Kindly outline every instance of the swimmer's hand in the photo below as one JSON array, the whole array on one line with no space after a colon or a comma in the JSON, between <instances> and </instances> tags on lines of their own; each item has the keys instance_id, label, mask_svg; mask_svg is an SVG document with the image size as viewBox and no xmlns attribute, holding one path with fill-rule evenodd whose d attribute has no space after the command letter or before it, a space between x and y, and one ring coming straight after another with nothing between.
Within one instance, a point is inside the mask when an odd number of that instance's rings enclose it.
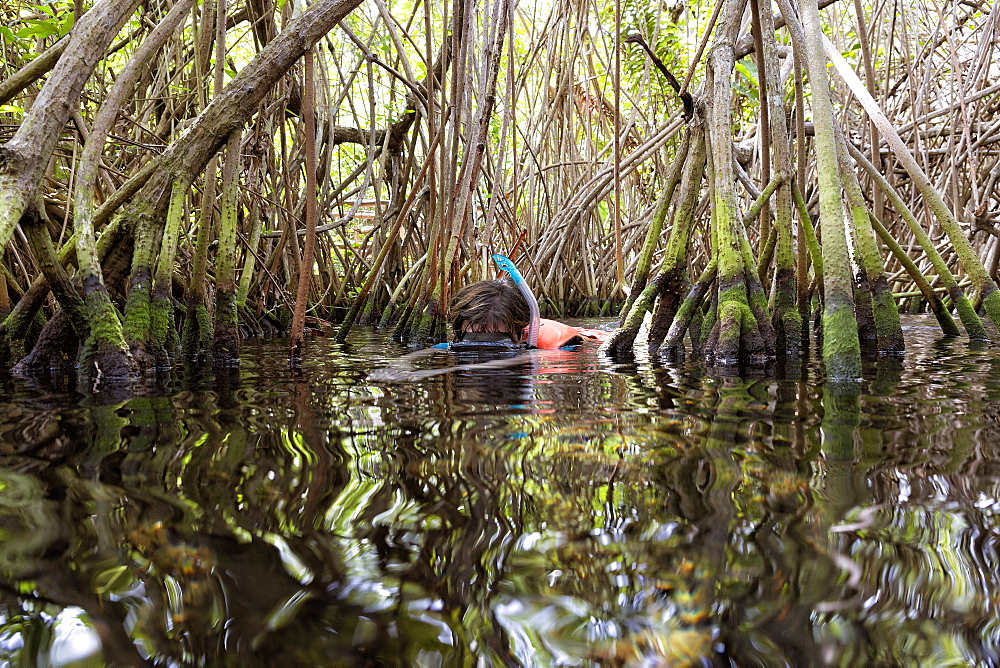
<instances>
[{"instance_id":1,"label":"swimmer's hand","mask_svg":"<svg viewBox=\"0 0 1000 668\"><path fill-rule=\"evenodd\" d=\"M375 383L396 383L416 380L411 376L418 372L413 369L412 363L418 360L439 353L437 349L429 348L415 351L407 354L391 362L388 367L373 369L368 375L368 381Z\"/></svg>"},{"instance_id":2,"label":"swimmer's hand","mask_svg":"<svg viewBox=\"0 0 1000 668\"><path fill-rule=\"evenodd\" d=\"M426 356L428 351L422 350L402 357L387 367L372 370L368 375L369 382L387 384L418 381L423 379L456 371L473 370L483 370L507 368L521 364L528 356L527 352L512 358L497 359L479 363L473 363L454 366L423 370L414 370L410 363L414 360Z\"/></svg>"},{"instance_id":3,"label":"swimmer's hand","mask_svg":"<svg viewBox=\"0 0 1000 668\"><path fill-rule=\"evenodd\" d=\"M372 370L368 375L368 379L369 383L386 384L405 382L409 379L414 370L390 367L386 367Z\"/></svg>"}]
</instances>

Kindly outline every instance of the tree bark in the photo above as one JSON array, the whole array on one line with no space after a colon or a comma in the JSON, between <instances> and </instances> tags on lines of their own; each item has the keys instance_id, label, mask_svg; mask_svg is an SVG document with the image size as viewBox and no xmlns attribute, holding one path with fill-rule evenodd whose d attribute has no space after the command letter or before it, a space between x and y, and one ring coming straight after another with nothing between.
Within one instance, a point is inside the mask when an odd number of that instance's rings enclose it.
<instances>
[{"instance_id":1,"label":"tree bark","mask_svg":"<svg viewBox=\"0 0 1000 668\"><path fill-rule=\"evenodd\" d=\"M704 180L707 157L703 110L699 101L695 106L695 122L700 125L693 129L691 146L683 171L680 195L664 256L662 284L659 293L659 303L651 323L648 342L651 352L658 348L666 336L682 300L682 292L688 282L687 274L688 254L692 228L698 207L702 185Z\"/></svg>"},{"instance_id":2,"label":"tree bark","mask_svg":"<svg viewBox=\"0 0 1000 668\"><path fill-rule=\"evenodd\" d=\"M314 59L312 51L307 51L304 57L305 63L304 72L305 78L303 108L304 121L305 167L306 184L305 191L305 202L306 234L298 278L297 292L292 322L290 340L290 358L296 360L300 357L304 331L305 314L312 280L316 233L316 141Z\"/></svg>"},{"instance_id":3,"label":"tree bark","mask_svg":"<svg viewBox=\"0 0 1000 668\"><path fill-rule=\"evenodd\" d=\"M138 369L125 340L122 324L108 294L98 257L94 228L95 188L105 140L122 106L133 89L142 69L173 33L194 1L180 0L142 43L119 74L95 119L80 159L74 196L74 227L76 232L77 258L90 330L82 355L81 366L95 365L103 369L102 374L116 376L135 376Z\"/></svg>"},{"instance_id":4,"label":"tree bark","mask_svg":"<svg viewBox=\"0 0 1000 668\"><path fill-rule=\"evenodd\" d=\"M856 172L848 156L845 137L840 127L835 125L838 143L838 159L840 164L845 197L852 217L857 237L856 257L869 293L874 333L879 354L903 353L905 346L898 310L887 279L884 262L869 217L869 213Z\"/></svg>"},{"instance_id":5,"label":"tree bark","mask_svg":"<svg viewBox=\"0 0 1000 668\"><path fill-rule=\"evenodd\" d=\"M238 175L242 162L240 153L241 133L235 130L228 143L223 171L223 180L219 234L219 243L216 267L216 306L214 314L214 336L212 350L213 364L226 366L238 363L240 336L238 322L236 273L237 245L237 228L239 193Z\"/></svg>"},{"instance_id":6,"label":"tree bark","mask_svg":"<svg viewBox=\"0 0 1000 668\"><path fill-rule=\"evenodd\" d=\"M171 185L177 177L188 184L200 173L234 130L241 127L258 108L261 101L272 92L278 82L301 57L310 48L359 4L361 0L319 0L290 22L211 102L194 120L185 132L169 145L146 181L120 216L137 222L137 229L143 229L143 221L162 227L170 200ZM149 326L151 258L137 252L126 311L126 334L135 355L139 346L148 345L148 336L142 328ZM135 309L135 326L130 339L128 321ZM169 351L151 351L154 359Z\"/></svg>"},{"instance_id":7,"label":"tree bark","mask_svg":"<svg viewBox=\"0 0 1000 668\"><path fill-rule=\"evenodd\" d=\"M853 145L848 143L847 147L852 156L861 165L884 194L913 234L916 241L922 248L933 266L953 303L970 339L977 340L988 340L988 334L971 301L935 247L933 242L913 213L884 177Z\"/></svg>"},{"instance_id":8,"label":"tree bark","mask_svg":"<svg viewBox=\"0 0 1000 668\"><path fill-rule=\"evenodd\" d=\"M708 353L715 364L726 365L764 361L772 351L761 331L765 324L754 312L760 309L753 293L759 287L742 224L737 212L732 147L731 79L734 66L733 40L743 4L735 0L728 0L720 16L715 43L708 57L710 110L709 139L712 170L713 234L713 252L718 264L717 318L709 338ZM770 329L769 317L765 325Z\"/></svg>"},{"instance_id":9,"label":"tree bark","mask_svg":"<svg viewBox=\"0 0 1000 668\"><path fill-rule=\"evenodd\" d=\"M19 93L52 69L56 64L69 43L69 39L64 37L37 56L13 75L0 83L0 104L6 104Z\"/></svg>"},{"instance_id":10,"label":"tree bark","mask_svg":"<svg viewBox=\"0 0 1000 668\"><path fill-rule=\"evenodd\" d=\"M807 65L811 87L818 177L820 192L820 220L823 242L824 284L823 357L829 378L839 380L855 380L861 377L860 343L854 315L853 282L844 217L834 129L834 116L822 43L822 30L816 0L805 0L801 3ZM786 16L786 21L791 22L793 18Z\"/></svg>"},{"instance_id":11,"label":"tree bark","mask_svg":"<svg viewBox=\"0 0 1000 668\"><path fill-rule=\"evenodd\" d=\"M80 20L70 32L65 50L12 139L0 149L0 252L5 251L18 221L37 194L45 171L63 128L75 109L83 86L106 51L111 41L139 4L139 0L100 0Z\"/></svg>"},{"instance_id":12,"label":"tree bark","mask_svg":"<svg viewBox=\"0 0 1000 668\"><path fill-rule=\"evenodd\" d=\"M801 344L802 319L796 304L797 291L795 271L795 256L792 242L793 204L791 177L793 171L790 140L786 119L783 85L780 80L774 20L769 2L761 13L761 36L764 66L762 92L762 108L769 108L768 118L771 150L775 170L785 178L775 195L774 206L775 267L774 288L772 295L772 322L776 335L776 352L787 359L799 359L802 353ZM762 267L760 277L766 272Z\"/></svg>"},{"instance_id":13,"label":"tree bark","mask_svg":"<svg viewBox=\"0 0 1000 668\"><path fill-rule=\"evenodd\" d=\"M912 154L871 95L854 72L825 36L817 35L821 56L824 49L841 77L850 88L876 125L879 132L911 179L951 242L960 262L979 294L985 311L995 325L1000 328L1000 290L982 262L954 215Z\"/></svg>"}]
</instances>

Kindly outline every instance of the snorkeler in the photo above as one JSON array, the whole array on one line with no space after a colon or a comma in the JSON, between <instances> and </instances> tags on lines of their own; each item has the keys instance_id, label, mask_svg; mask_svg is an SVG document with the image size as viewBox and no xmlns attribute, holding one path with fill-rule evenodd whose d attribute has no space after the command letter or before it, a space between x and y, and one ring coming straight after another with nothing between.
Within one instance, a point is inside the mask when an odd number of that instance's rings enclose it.
<instances>
[{"instance_id":1,"label":"snorkeler","mask_svg":"<svg viewBox=\"0 0 1000 668\"><path fill-rule=\"evenodd\" d=\"M463 288L454 296L450 307L454 334L453 343L505 343L511 345L528 344L530 323L529 304L517 287L506 279L476 282ZM537 338L534 348L553 349L581 344L585 341L602 341L610 332L575 327L552 320L539 318Z\"/></svg>"},{"instance_id":2,"label":"snorkeler","mask_svg":"<svg viewBox=\"0 0 1000 668\"><path fill-rule=\"evenodd\" d=\"M497 253L493 258L499 268L508 273L514 284L504 279L478 282L461 289L454 297L450 306L455 343L505 344L551 349L577 345L587 340L601 341L611 334L602 330L578 328L552 320L540 318L537 300L511 260Z\"/></svg>"},{"instance_id":3,"label":"snorkeler","mask_svg":"<svg viewBox=\"0 0 1000 668\"><path fill-rule=\"evenodd\" d=\"M502 369L522 363L526 357L523 347L554 350L569 348L587 341L602 341L612 333L601 330L578 328L555 321L540 318L537 300L511 261L503 255L493 255L498 267L508 273L514 282L504 279L477 282L463 288L453 298L450 307L454 335L451 343L440 343L425 349L412 352L369 374L369 380L375 382L392 382L413 381L454 371ZM415 370L412 363L441 350L447 350L489 354L492 359L442 368Z\"/></svg>"}]
</instances>

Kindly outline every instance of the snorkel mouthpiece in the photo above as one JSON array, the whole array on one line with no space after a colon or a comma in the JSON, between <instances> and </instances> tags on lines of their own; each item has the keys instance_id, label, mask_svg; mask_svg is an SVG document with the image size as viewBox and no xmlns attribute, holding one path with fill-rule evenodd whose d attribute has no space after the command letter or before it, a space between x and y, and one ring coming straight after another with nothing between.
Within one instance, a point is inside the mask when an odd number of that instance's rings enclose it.
<instances>
[{"instance_id":1,"label":"snorkel mouthpiece","mask_svg":"<svg viewBox=\"0 0 1000 668\"><path fill-rule=\"evenodd\" d=\"M501 254L493 254L492 258L500 270L507 272L528 303L530 316L528 328L527 341L528 346L533 348L537 347L538 337L540 326L540 313L538 303L530 288L512 261L507 257Z\"/></svg>"}]
</instances>

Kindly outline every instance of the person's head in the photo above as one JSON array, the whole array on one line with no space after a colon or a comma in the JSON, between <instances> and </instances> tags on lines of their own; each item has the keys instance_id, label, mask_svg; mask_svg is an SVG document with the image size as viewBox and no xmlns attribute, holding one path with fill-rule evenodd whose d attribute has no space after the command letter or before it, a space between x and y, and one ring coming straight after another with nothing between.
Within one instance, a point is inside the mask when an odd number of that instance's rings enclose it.
<instances>
[{"instance_id":1,"label":"person's head","mask_svg":"<svg viewBox=\"0 0 1000 668\"><path fill-rule=\"evenodd\" d=\"M520 342L524 328L529 324L530 313L527 301L515 285L505 280L493 280L474 283L460 290L453 298L450 307L455 340L462 341L468 332L487 332L507 334L515 342Z\"/></svg>"}]
</instances>

